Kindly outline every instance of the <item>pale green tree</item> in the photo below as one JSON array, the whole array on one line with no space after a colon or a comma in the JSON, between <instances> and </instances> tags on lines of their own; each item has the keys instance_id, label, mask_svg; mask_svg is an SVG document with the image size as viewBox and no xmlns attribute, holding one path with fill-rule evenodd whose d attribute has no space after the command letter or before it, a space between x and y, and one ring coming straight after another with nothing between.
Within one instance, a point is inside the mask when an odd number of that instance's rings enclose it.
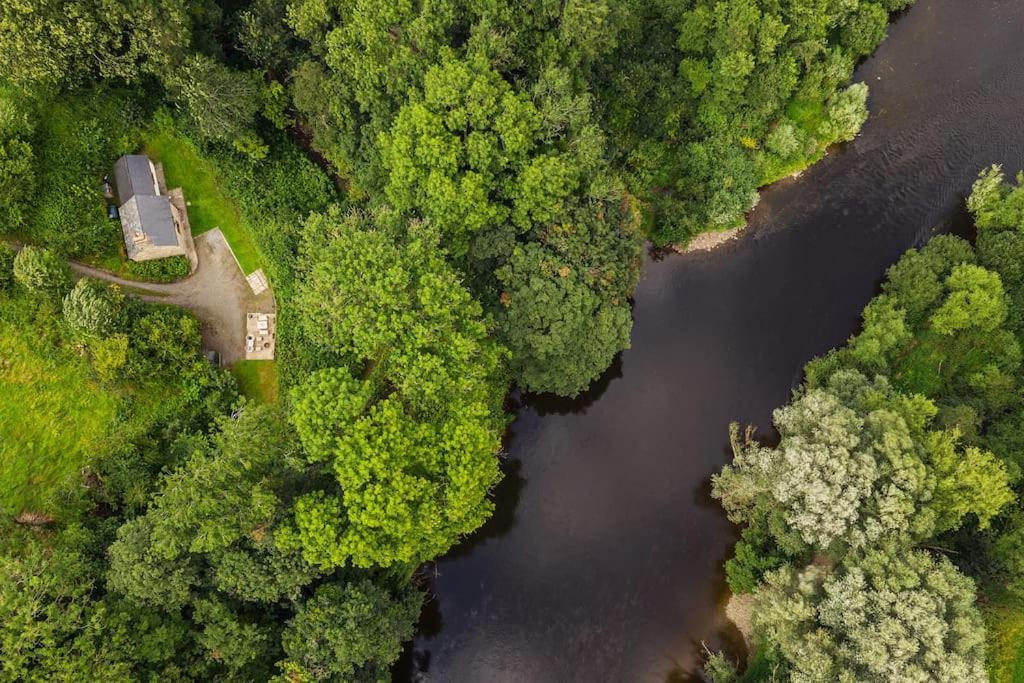
<instances>
[{"instance_id":1,"label":"pale green tree","mask_svg":"<svg viewBox=\"0 0 1024 683\"><path fill-rule=\"evenodd\" d=\"M15 280L30 291L55 296L61 295L70 288L71 280L69 268L63 259L49 249L25 246L14 259L13 272Z\"/></svg>"},{"instance_id":2,"label":"pale green tree","mask_svg":"<svg viewBox=\"0 0 1024 683\"><path fill-rule=\"evenodd\" d=\"M891 681L947 681L951 683L968 683L985 680L985 625L975 603L975 585L944 558L936 560L922 552L887 546L839 566L833 573L815 565L799 571L788 568L773 571L758 594L753 619L756 628L776 646L790 667L790 679L796 683L887 683Z\"/></svg>"},{"instance_id":3,"label":"pale green tree","mask_svg":"<svg viewBox=\"0 0 1024 683\"><path fill-rule=\"evenodd\" d=\"M81 334L99 337L106 337L120 328L124 321L124 297L120 291L104 283L82 277L65 297L63 303L63 312L65 320L72 329Z\"/></svg>"}]
</instances>

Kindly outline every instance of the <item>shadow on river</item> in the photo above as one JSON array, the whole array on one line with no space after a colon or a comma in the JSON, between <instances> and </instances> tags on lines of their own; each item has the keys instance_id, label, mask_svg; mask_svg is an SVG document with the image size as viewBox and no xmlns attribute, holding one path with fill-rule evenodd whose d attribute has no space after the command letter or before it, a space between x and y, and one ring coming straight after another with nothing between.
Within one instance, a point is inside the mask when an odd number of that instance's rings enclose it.
<instances>
[{"instance_id":1,"label":"shadow on river","mask_svg":"<svg viewBox=\"0 0 1024 683\"><path fill-rule=\"evenodd\" d=\"M924 243L935 231L966 231L969 222L961 205L979 169L1002 162L1011 173L1024 166L1024 2L1013 0L921 0L890 28L890 37L854 76L869 84L871 116L861 136L803 174L767 189L743 237L714 252L648 260L635 300L632 346L590 393L575 402L526 397L510 430L504 482L498 487L495 518L437 564L419 634L395 673L398 680L477 682L690 681L701 662L701 642L735 651L737 634L721 612L726 590L721 565L737 535L709 494L709 479L729 458L727 424L734 419L769 432L771 410L787 401L807 360L844 341L858 326L859 312L874 293L886 268L907 248Z\"/></svg>"}]
</instances>

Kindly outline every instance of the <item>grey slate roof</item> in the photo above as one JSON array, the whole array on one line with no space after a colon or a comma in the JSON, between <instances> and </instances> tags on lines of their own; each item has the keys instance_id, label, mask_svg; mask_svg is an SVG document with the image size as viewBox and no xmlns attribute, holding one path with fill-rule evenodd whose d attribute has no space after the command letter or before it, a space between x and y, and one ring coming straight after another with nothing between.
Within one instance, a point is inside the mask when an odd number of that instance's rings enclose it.
<instances>
[{"instance_id":1,"label":"grey slate roof","mask_svg":"<svg viewBox=\"0 0 1024 683\"><path fill-rule=\"evenodd\" d=\"M178 245L178 238L172 214L169 200L162 196L154 196L136 195L130 199L120 208L121 223L130 230L144 232L152 246L173 246Z\"/></svg>"},{"instance_id":2,"label":"grey slate roof","mask_svg":"<svg viewBox=\"0 0 1024 683\"><path fill-rule=\"evenodd\" d=\"M120 158L114 166L114 177L117 194L118 204L123 205L134 196L158 196L159 192L149 159L143 155L127 155Z\"/></svg>"}]
</instances>

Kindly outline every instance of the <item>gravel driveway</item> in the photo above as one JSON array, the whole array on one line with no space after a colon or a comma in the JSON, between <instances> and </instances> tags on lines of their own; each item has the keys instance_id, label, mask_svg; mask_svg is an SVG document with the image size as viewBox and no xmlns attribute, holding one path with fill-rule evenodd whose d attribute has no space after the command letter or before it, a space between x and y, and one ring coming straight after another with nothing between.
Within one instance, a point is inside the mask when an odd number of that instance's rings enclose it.
<instances>
[{"instance_id":1,"label":"gravel driveway","mask_svg":"<svg viewBox=\"0 0 1024 683\"><path fill-rule=\"evenodd\" d=\"M245 314L251 311L270 313L276 312L275 302L270 290L254 295L234 258L221 231L215 228L194 238L199 266L191 275L179 281L163 284L141 282L120 278L106 271L78 263L71 263L72 267L78 274L128 287L146 301L180 306L193 312L202 324L202 334L205 347L218 350L225 365L231 365L244 358Z\"/></svg>"}]
</instances>

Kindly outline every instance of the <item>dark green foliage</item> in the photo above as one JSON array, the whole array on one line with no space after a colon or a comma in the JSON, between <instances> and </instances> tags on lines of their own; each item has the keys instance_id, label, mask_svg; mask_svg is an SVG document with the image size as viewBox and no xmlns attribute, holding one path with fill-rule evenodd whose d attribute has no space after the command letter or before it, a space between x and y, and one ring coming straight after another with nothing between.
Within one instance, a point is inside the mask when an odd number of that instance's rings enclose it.
<instances>
[{"instance_id":1,"label":"dark green foliage","mask_svg":"<svg viewBox=\"0 0 1024 683\"><path fill-rule=\"evenodd\" d=\"M756 527L745 528L739 541L735 545L732 558L726 561L725 566L726 576L729 588L735 594L754 593L765 573L784 564L788 558L777 551L771 537Z\"/></svg>"},{"instance_id":2,"label":"dark green foliage","mask_svg":"<svg viewBox=\"0 0 1024 683\"><path fill-rule=\"evenodd\" d=\"M31 107L24 93L12 87L6 87L0 84L0 234L12 234L19 230L30 213L30 199L34 196L36 183L35 154L31 144L35 128Z\"/></svg>"},{"instance_id":3,"label":"dark green foliage","mask_svg":"<svg viewBox=\"0 0 1024 683\"><path fill-rule=\"evenodd\" d=\"M357 678L378 679L386 676L390 666L399 656L401 642L412 637L414 624L422 604L422 596L411 585L395 597L380 586L365 580L345 585L330 583L320 586L298 611L284 631L282 642L287 658L281 665L285 674L299 680L320 681Z\"/></svg>"},{"instance_id":4,"label":"dark green foliage","mask_svg":"<svg viewBox=\"0 0 1024 683\"><path fill-rule=\"evenodd\" d=\"M6 290L10 289L14 282L14 265L16 253L12 247L5 242L0 242L0 290Z\"/></svg>"},{"instance_id":5,"label":"dark green foliage","mask_svg":"<svg viewBox=\"0 0 1024 683\"><path fill-rule=\"evenodd\" d=\"M604 54L595 67L595 84L606 111L610 137L616 141L617 160L626 168L631 190L651 203L656 212L652 236L658 243L685 242L701 232L743 226L745 213L755 204L757 187L800 169L819 158L827 144L852 138L864 120L866 87L841 88L851 75L856 59L871 52L884 35L893 3L822 3L700 0L690 5L666 2L631 4L628 10L643 29L619 33L617 49Z\"/></svg>"},{"instance_id":6,"label":"dark green foliage","mask_svg":"<svg viewBox=\"0 0 1024 683\"><path fill-rule=\"evenodd\" d=\"M275 70L290 58L294 40L286 24L287 5L275 0L256 0L234 18L234 33L237 46L256 64L271 70Z\"/></svg>"},{"instance_id":7,"label":"dark green foliage","mask_svg":"<svg viewBox=\"0 0 1024 683\"><path fill-rule=\"evenodd\" d=\"M525 389L575 396L597 379L619 351L628 347L632 322L628 300L623 295L614 303L605 301L586 284L586 271L573 268L561 255L539 244L530 244L514 250L508 263L498 270L498 275L506 289L501 300L506 309L502 317L502 326L514 358L520 383Z\"/></svg>"},{"instance_id":8,"label":"dark green foliage","mask_svg":"<svg viewBox=\"0 0 1024 683\"><path fill-rule=\"evenodd\" d=\"M185 110L203 138L228 143L258 159L266 157L266 148L253 131L257 114L261 107L259 99L261 80L258 73L234 71L218 61L203 55L195 55L187 60L165 79L168 90L181 107Z\"/></svg>"},{"instance_id":9,"label":"dark green foliage","mask_svg":"<svg viewBox=\"0 0 1024 683\"><path fill-rule=\"evenodd\" d=\"M118 156L135 150L140 111L132 97L122 92L100 88L57 100L41 95L33 104L37 112L46 111L32 139L34 154L35 193L30 197L31 211L25 212L21 226L12 226L16 235L32 243L48 247L68 256L104 255L116 252L118 242L122 239L119 225L108 218L101 190L102 179L109 174Z\"/></svg>"},{"instance_id":10,"label":"dark green foliage","mask_svg":"<svg viewBox=\"0 0 1024 683\"><path fill-rule=\"evenodd\" d=\"M123 263L127 273L131 278L151 282L172 282L187 277L190 272L190 264L188 258L184 256L173 256L169 257L140 262L127 260Z\"/></svg>"}]
</instances>

